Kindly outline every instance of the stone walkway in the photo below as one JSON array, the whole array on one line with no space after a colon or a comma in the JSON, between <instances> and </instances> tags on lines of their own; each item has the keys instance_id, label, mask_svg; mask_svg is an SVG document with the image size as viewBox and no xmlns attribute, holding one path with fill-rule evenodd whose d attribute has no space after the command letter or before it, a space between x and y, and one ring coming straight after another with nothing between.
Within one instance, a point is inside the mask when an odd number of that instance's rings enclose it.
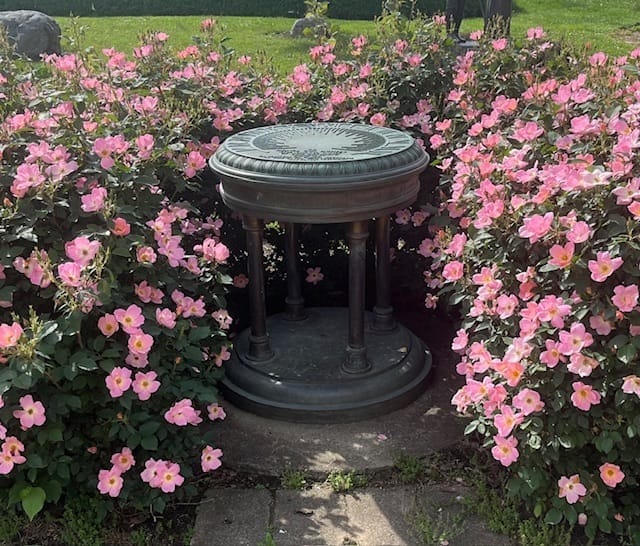
<instances>
[{"instance_id":1,"label":"stone walkway","mask_svg":"<svg viewBox=\"0 0 640 546\"><path fill-rule=\"evenodd\" d=\"M424 457L451 446L461 440L464 424L453 411L449 401L460 383L453 368L446 325L437 318L420 315L398 317L427 343L434 357L434 368L429 386L419 399L405 408L384 416L355 423L324 425L297 424L265 419L226 405L228 418L216 427L219 446L224 449L224 466L238 471L279 478L285 471L298 470L316 481L311 488L303 490L257 487L215 487L209 491L198 510L192 546L374 546L416 546L427 544L446 546L509 546L507 538L490 533L477 518L464 511L463 498L470 493L461 484L417 486L371 487L357 488L345 493L335 493L324 480L331 471L376 472L391 468L400 454ZM422 530L432 542L427 542L419 537ZM269 532L274 541L266 540Z\"/></svg>"},{"instance_id":2,"label":"stone walkway","mask_svg":"<svg viewBox=\"0 0 640 546\"><path fill-rule=\"evenodd\" d=\"M217 488L210 491L200 508L192 546L268 546L266 539L268 530L277 546L420 546L426 544L454 546L509 546L510 542L505 537L489 532L478 518L463 512L464 495L469 491L462 487L432 486L409 486L385 488L362 488L346 494L334 493L330 486L318 484L307 490L282 490ZM421 541L421 530L432 542Z\"/></svg>"}]
</instances>

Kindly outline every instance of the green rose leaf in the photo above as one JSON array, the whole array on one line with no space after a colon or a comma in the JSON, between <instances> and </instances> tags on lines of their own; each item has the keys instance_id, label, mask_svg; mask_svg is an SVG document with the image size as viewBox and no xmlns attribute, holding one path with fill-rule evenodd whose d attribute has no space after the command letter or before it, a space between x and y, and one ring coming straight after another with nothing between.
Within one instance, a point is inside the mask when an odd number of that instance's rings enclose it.
<instances>
[{"instance_id":1,"label":"green rose leaf","mask_svg":"<svg viewBox=\"0 0 640 546\"><path fill-rule=\"evenodd\" d=\"M46 497L44 489L37 487L29 487L31 486L25 488L20 492L21 504L30 521L42 510Z\"/></svg>"}]
</instances>

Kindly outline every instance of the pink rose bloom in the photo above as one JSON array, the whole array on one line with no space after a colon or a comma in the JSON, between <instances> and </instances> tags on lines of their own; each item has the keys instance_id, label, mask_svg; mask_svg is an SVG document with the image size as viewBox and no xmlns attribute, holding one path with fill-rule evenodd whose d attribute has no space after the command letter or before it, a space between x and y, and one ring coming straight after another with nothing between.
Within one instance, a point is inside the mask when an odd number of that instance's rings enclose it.
<instances>
[{"instance_id":1,"label":"pink rose bloom","mask_svg":"<svg viewBox=\"0 0 640 546\"><path fill-rule=\"evenodd\" d=\"M442 273L443 277L448 281L452 281L453 282L458 280L463 277L464 271L464 264L458 260L447 263L444 267Z\"/></svg>"},{"instance_id":2,"label":"pink rose bloom","mask_svg":"<svg viewBox=\"0 0 640 546\"><path fill-rule=\"evenodd\" d=\"M0 324L0 349L6 349L15 346L23 333L23 329L19 323L13 322L11 325L7 324Z\"/></svg>"},{"instance_id":3,"label":"pink rose bloom","mask_svg":"<svg viewBox=\"0 0 640 546\"><path fill-rule=\"evenodd\" d=\"M130 352L134 354L146 355L150 351L154 341L152 336L142 332L131 334L128 341L128 347Z\"/></svg>"},{"instance_id":4,"label":"pink rose bloom","mask_svg":"<svg viewBox=\"0 0 640 546\"><path fill-rule=\"evenodd\" d=\"M65 244L65 252L68 258L82 266L87 266L94 258L100 249L101 245L100 241L90 241L88 238L80 236Z\"/></svg>"},{"instance_id":5,"label":"pink rose bloom","mask_svg":"<svg viewBox=\"0 0 640 546\"><path fill-rule=\"evenodd\" d=\"M157 259L157 255L152 247L146 246L142 246L137 249L136 254L136 258L139 263L147 263L151 264L155 263Z\"/></svg>"},{"instance_id":6,"label":"pink rose bloom","mask_svg":"<svg viewBox=\"0 0 640 546\"><path fill-rule=\"evenodd\" d=\"M123 367L114 367L110 374L105 379L105 383L112 398L117 398L123 395L130 387L132 382L131 379L131 370Z\"/></svg>"},{"instance_id":7,"label":"pink rose bloom","mask_svg":"<svg viewBox=\"0 0 640 546\"><path fill-rule=\"evenodd\" d=\"M466 348L469 340L466 330L461 329L456 332L456 335L453 339L451 349L458 353L463 353L465 348Z\"/></svg>"},{"instance_id":8,"label":"pink rose bloom","mask_svg":"<svg viewBox=\"0 0 640 546\"><path fill-rule=\"evenodd\" d=\"M577 244L584 242L591 236L591 229L587 223L583 221L576 221L573 225L569 230L566 235L567 240Z\"/></svg>"},{"instance_id":9,"label":"pink rose bloom","mask_svg":"<svg viewBox=\"0 0 640 546\"><path fill-rule=\"evenodd\" d=\"M596 315L589 318L589 326L601 336L605 336L609 334L613 329L613 325L609 321L605 320L603 316L599 315Z\"/></svg>"},{"instance_id":10,"label":"pink rose bloom","mask_svg":"<svg viewBox=\"0 0 640 546\"><path fill-rule=\"evenodd\" d=\"M144 368L148 363L148 354L139 354L129 353L125 359L125 363L130 366L136 368Z\"/></svg>"},{"instance_id":11,"label":"pink rose bloom","mask_svg":"<svg viewBox=\"0 0 640 546\"><path fill-rule=\"evenodd\" d=\"M536 27L534 28L529 28L527 31L527 39L529 40L533 40L537 39L542 38L546 35L542 27Z\"/></svg>"},{"instance_id":12,"label":"pink rose bloom","mask_svg":"<svg viewBox=\"0 0 640 546\"><path fill-rule=\"evenodd\" d=\"M570 356L570 361L567 366L567 370L582 377L586 377L591 375L592 371L599 366L599 362L593 358L587 356L581 353L575 353Z\"/></svg>"},{"instance_id":13,"label":"pink rose bloom","mask_svg":"<svg viewBox=\"0 0 640 546\"><path fill-rule=\"evenodd\" d=\"M208 417L211 421L220 420L224 420L226 416L224 409L219 405L214 403L207 406Z\"/></svg>"},{"instance_id":14,"label":"pink rose bloom","mask_svg":"<svg viewBox=\"0 0 640 546\"><path fill-rule=\"evenodd\" d=\"M569 267L571 264L575 249L574 243L570 242L563 246L556 244L551 247L549 253L551 257L549 261L550 264L563 269Z\"/></svg>"},{"instance_id":15,"label":"pink rose bloom","mask_svg":"<svg viewBox=\"0 0 640 546\"><path fill-rule=\"evenodd\" d=\"M244 274L240 274L233 277L233 286L240 289L244 288L248 285L249 281L248 277Z\"/></svg>"},{"instance_id":16,"label":"pink rose bloom","mask_svg":"<svg viewBox=\"0 0 640 546\"><path fill-rule=\"evenodd\" d=\"M208 445L202 450L201 459L201 466L203 471L206 472L214 470L220 467L222 463L221 463L220 459L223 455L222 449L215 449Z\"/></svg>"},{"instance_id":17,"label":"pink rose bloom","mask_svg":"<svg viewBox=\"0 0 640 546\"><path fill-rule=\"evenodd\" d=\"M148 303L152 302L156 304L161 304L162 302L163 294L161 290L149 285L146 280L144 280L138 284L134 284L134 289L135 293L138 297L143 303Z\"/></svg>"},{"instance_id":18,"label":"pink rose bloom","mask_svg":"<svg viewBox=\"0 0 640 546\"><path fill-rule=\"evenodd\" d=\"M573 323L570 328L569 332L563 330L559 332L559 338L560 342L558 346L561 353L567 356L581 352L583 348L590 347L593 343L593 338L591 334L587 332L584 325L580 323Z\"/></svg>"},{"instance_id":19,"label":"pink rose bloom","mask_svg":"<svg viewBox=\"0 0 640 546\"><path fill-rule=\"evenodd\" d=\"M377 126L385 126L386 120L386 115L383 113L379 112L371 116L370 121L371 124Z\"/></svg>"},{"instance_id":20,"label":"pink rose bloom","mask_svg":"<svg viewBox=\"0 0 640 546\"><path fill-rule=\"evenodd\" d=\"M151 371L146 373L138 372L136 374L133 383L133 390L141 401L145 401L149 399L153 393L155 393L161 386L160 382L156 380L157 376L156 372Z\"/></svg>"},{"instance_id":21,"label":"pink rose bloom","mask_svg":"<svg viewBox=\"0 0 640 546\"><path fill-rule=\"evenodd\" d=\"M135 140L135 143L139 151L139 157L144 160L149 159L155 143L153 135L149 134L139 135Z\"/></svg>"},{"instance_id":22,"label":"pink rose bloom","mask_svg":"<svg viewBox=\"0 0 640 546\"><path fill-rule=\"evenodd\" d=\"M165 420L178 426L185 426L190 424L194 426L200 424L202 421L199 410L195 410L192 405L192 400L187 398L175 403L164 415Z\"/></svg>"},{"instance_id":23,"label":"pink rose bloom","mask_svg":"<svg viewBox=\"0 0 640 546\"><path fill-rule=\"evenodd\" d=\"M120 217L113 218L113 226L110 231L116 236L122 237L127 235L131 232L131 227L129 223L125 219Z\"/></svg>"},{"instance_id":24,"label":"pink rose bloom","mask_svg":"<svg viewBox=\"0 0 640 546\"><path fill-rule=\"evenodd\" d=\"M233 320L226 309L220 309L215 311L211 315L216 321L220 327L220 328L227 331L233 322Z\"/></svg>"},{"instance_id":25,"label":"pink rose bloom","mask_svg":"<svg viewBox=\"0 0 640 546\"><path fill-rule=\"evenodd\" d=\"M188 318L192 316L199 317L203 317L206 313L205 301L201 297L194 301L191 297L185 297L182 301L181 305L178 306L176 313L178 314L182 314L183 317Z\"/></svg>"},{"instance_id":26,"label":"pink rose bloom","mask_svg":"<svg viewBox=\"0 0 640 546\"><path fill-rule=\"evenodd\" d=\"M519 458L519 453L516 447L518 443L517 439L514 437L504 438L500 436L494 436L495 446L491 449L492 456L504 466L508 467Z\"/></svg>"},{"instance_id":27,"label":"pink rose bloom","mask_svg":"<svg viewBox=\"0 0 640 546\"><path fill-rule=\"evenodd\" d=\"M623 258L617 257L612 259L609 252L597 252L597 260L588 260L588 267L591 273L591 279L597 282L604 282L616 270L623 265Z\"/></svg>"},{"instance_id":28,"label":"pink rose bloom","mask_svg":"<svg viewBox=\"0 0 640 546\"><path fill-rule=\"evenodd\" d=\"M148 483L152 487L157 487L158 481L159 470L160 466L164 461L160 460L156 461L155 459L151 458L145 461L145 470L142 471L140 475L143 482Z\"/></svg>"},{"instance_id":29,"label":"pink rose bloom","mask_svg":"<svg viewBox=\"0 0 640 546\"><path fill-rule=\"evenodd\" d=\"M101 211L104 207L104 203L107 196L107 190L102 187L93 188L89 194L81 196L81 207L84 212L97 212Z\"/></svg>"},{"instance_id":30,"label":"pink rose bloom","mask_svg":"<svg viewBox=\"0 0 640 546\"><path fill-rule=\"evenodd\" d=\"M612 301L617 308L622 312L632 312L638 301L639 293L637 285L623 286L625 285L619 285L614 288L614 296L612 297Z\"/></svg>"},{"instance_id":31,"label":"pink rose bloom","mask_svg":"<svg viewBox=\"0 0 640 546\"><path fill-rule=\"evenodd\" d=\"M519 237L528 238L530 243L533 244L542 238L550 229L555 215L551 212L547 212L544 216L540 215L534 215L524 219L523 227L522 225L518 231Z\"/></svg>"},{"instance_id":32,"label":"pink rose bloom","mask_svg":"<svg viewBox=\"0 0 640 546\"><path fill-rule=\"evenodd\" d=\"M98 477L98 483L97 487L101 494L107 494L111 497L118 497L121 491L123 484L123 480L120 469L114 467L110 470L100 469Z\"/></svg>"},{"instance_id":33,"label":"pink rose bloom","mask_svg":"<svg viewBox=\"0 0 640 546\"><path fill-rule=\"evenodd\" d=\"M187 157L185 163L185 167L184 171L187 178L191 178L195 176L199 170L201 170L205 167L206 163L206 159L197 151L191 151Z\"/></svg>"},{"instance_id":34,"label":"pink rose bloom","mask_svg":"<svg viewBox=\"0 0 640 546\"><path fill-rule=\"evenodd\" d=\"M100 138L96 139L93 146L93 151L101 160L100 162L102 167L105 169L110 169L115 163L111 156L114 150L113 146L112 141L106 138Z\"/></svg>"},{"instance_id":35,"label":"pink rose bloom","mask_svg":"<svg viewBox=\"0 0 640 546\"><path fill-rule=\"evenodd\" d=\"M82 268L78 263L74 262L66 262L61 264L57 268L58 274L63 284L73 287L77 287L81 285L81 274Z\"/></svg>"},{"instance_id":36,"label":"pink rose bloom","mask_svg":"<svg viewBox=\"0 0 640 546\"><path fill-rule=\"evenodd\" d=\"M321 271L321 267L316 267L314 268L306 268L307 275L305 279L306 282L316 285L316 284L324 279L324 275Z\"/></svg>"},{"instance_id":37,"label":"pink rose bloom","mask_svg":"<svg viewBox=\"0 0 640 546\"><path fill-rule=\"evenodd\" d=\"M7 437L0 448L0 475L5 475L11 472L15 465L26 463L26 458L21 454L24 449L24 445L16 437L10 436L12 437Z\"/></svg>"},{"instance_id":38,"label":"pink rose bloom","mask_svg":"<svg viewBox=\"0 0 640 546\"><path fill-rule=\"evenodd\" d=\"M168 308L159 309L161 308L156 308L155 314L156 316L156 320L160 325L165 327L169 329L173 329L176 325L176 314Z\"/></svg>"},{"instance_id":39,"label":"pink rose bloom","mask_svg":"<svg viewBox=\"0 0 640 546\"><path fill-rule=\"evenodd\" d=\"M600 403L601 399L601 395L590 386L580 382L574 382L572 385L574 392L571 396L572 403L575 407L584 411L589 411L592 405L596 405Z\"/></svg>"},{"instance_id":40,"label":"pink rose bloom","mask_svg":"<svg viewBox=\"0 0 640 546\"><path fill-rule=\"evenodd\" d=\"M113 314L117 321L121 324L124 331L129 334L137 333L144 323L145 319L142 313L142 309L133 303L126 309L116 309Z\"/></svg>"},{"instance_id":41,"label":"pink rose bloom","mask_svg":"<svg viewBox=\"0 0 640 546\"><path fill-rule=\"evenodd\" d=\"M98 321L98 327L103 335L110 337L119 330L119 325L117 320L114 315L108 313L101 317Z\"/></svg>"},{"instance_id":42,"label":"pink rose bloom","mask_svg":"<svg viewBox=\"0 0 640 546\"><path fill-rule=\"evenodd\" d=\"M224 361L226 361L230 359L231 358L231 354L226 346L222 346L221 350L214 356L215 364L216 366L221 367Z\"/></svg>"},{"instance_id":43,"label":"pink rose bloom","mask_svg":"<svg viewBox=\"0 0 640 546\"><path fill-rule=\"evenodd\" d=\"M515 408L520 410L525 417L532 413L543 410L545 404L541 400L539 393L529 388L524 388L514 397L512 403Z\"/></svg>"},{"instance_id":44,"label":"pink rose bloom","mask_svg":"<svg viewBox=\"0 0 640 546\"><path fill-rule=\"evenodd\" d=\"M608 486L614 488L625 478L625 474L621 470L619 466L611 463L605 463L599 467L600 476L603 482Z\"/></svg>"},{"instance_id":45,"label":"pink rose bloom","mask_svg":"<svg viewBox=\"0 0 640 546\"><path fill-rule=\"evenodd\" d=\"M19 399L20 404L22 409L13 411L14 417L20 420L20 426L22 430L26 430L34 426L40 426L44 424L46 420L45 409L42 403L38 401L34 401L31 395L25 395Z\"/></svg>"},{"instance_id":46,"label":"pink rose bloom","mask_svg":"<svg viewBox=\"0 0 640 546\"><path fill-rule=\"evenodd\" d=\"M634 394L640 398L640 378L636 375L630 375L624 377L624 381L622 387L622 391L627 394Z\"/></svg>"},{"instance_id":47,"label":"pink rose bloom","mask_svg":"<svg viewBox=\"0 0 640 546\"><path fill-rule=\"evenodd\" d=\"M559 498L565 498L569 504L574 504L587 493L586 489L583 484L580 483L579 475L575 474L568 478L566 476L562 476L558 481L559 491Z\"/></svg>"},{"instance_id":48,"label":"pink rose bloom","mask_svg":"<svg viewBox=\"0 0 640 546\"><path fill-rule=\"evenodd\" d=\"M110 462L114 465L114 468L120 471L121 474L129 470L135 464L135 460L132 453L130 448L124 447L121 452L114 453L111 458Z\"/></svg>"},{"instance_id":49,"label":"pink rose bloom","mask_svg":"<svg viewBox=\"0 0 640 546\"><path fill-rule=\"evenodd\" d=\"M223 244L214 239L208 238L203 241L202 247L203 257L208 261L214 263L224 263L229 258L230 254L229 249Z\"/></svg>"},{"instance_id":50,"label":"pink rose bloom","mask_svg":"<svg viewBox=\"0 0 640 546\"><path fill-rule=\"evenodd\" d=\"M35 187L39 187L45 182L46 178L42 173L39 166L35 164L21 164L16 171L16 176L11 187L11 193L16 197L20 198L24 197L29 189Z\"/></svg>"},{"instance_id":51,"label":"pink rose bloom","mask_svg":"<svg viewBox=\"0 0 640 546\"><path fill-rule=\"evenodd\" d=\"M506 38L501 38L492 41L492 45L493 49L497 51L501 51L505 49L508 43Z\"/></svg>"},{"instance_id":52,"label":"pink rose bloom","mask_svg":"<svg viewBox=\"0 0 640 546\"><path fill-rule=\"evenodd\" d=\"M179 464L166 461L156 466L156 470L158 475L158 487L165 493L169 493L174 492L176 487L181 485L184 481L184 477L180 475L180 468Z\"/></svg>"},{"instance_id":53,"label":"pink rose bloom","mask_svg":"<svg viewBox=\"0 0 640 546\"><path fill-rule=\"evenodd\" d=\"M494 415L494 425L498 432L498 437L507 437L512 431L514 427L520 424L525 419L523 414L514 412L510 406L504 404L501 413Z\"/></svg>"}]
</instances>

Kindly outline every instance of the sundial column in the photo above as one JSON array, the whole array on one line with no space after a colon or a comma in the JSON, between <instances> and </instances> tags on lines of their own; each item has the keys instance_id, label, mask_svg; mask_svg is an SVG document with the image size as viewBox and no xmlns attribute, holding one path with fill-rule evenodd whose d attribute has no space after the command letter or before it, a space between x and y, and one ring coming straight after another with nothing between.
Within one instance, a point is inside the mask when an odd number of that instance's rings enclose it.
<instances>
[{"instance_id":1,"label":"sundial column","mask_svg":"<svg viewBox=\"0 0 640 546\"><path fill-rule=\"evenodd\" d=\"M368 221L355 221L350 223L347 233L347 238L349 245L349 320L348 345L346 349L346 359L343 365L343 370L348 373L362 373L368 371L372 366L367 359L364 335L365 280L366 258L366 240L368 236Z\"/></svg>"},{"instance_id":2,"label":"sundial column","mask_svg":"<svg viewBox=\"0 0 640 546\"><path fill-rule=\"evenodd\" d=\"M251 327L249 338L248 358L257 361L270 359L273 355L266 326L266 316L265 293L263 262L263 228L261 220L253 216L243 215L243 227L246 232L248 259L249 293L250 303Z\"/></svg>"},{"instance_id":3,"label":"sundial column","mask_svg":"<svg viewBox=\"0 0 640 546\"><path fill-rule=\"evenodd\" d=\"M285 300L286 305L285 312L286 319L293 321L304 320L307 316L304 309L304 300L302 296L300 270L298 256L298 225L292 222L289 222L285 224L285 235L286 243L285 247L286 257L287 279L287 296Z\"/></svg>"},{"instance_id":4,"label":"sundial column","mask_svg":"<svg viewBox=\"0 0 640 546\"><path fill-rule=\"evenodd\" d=\"M384 215L376 218L376 303L374 307L374 317L372 325L372 329L378 332L383 332L392 331L396 326L390 299L390 234L389 215Z\"/></svg>"}]
</instances>

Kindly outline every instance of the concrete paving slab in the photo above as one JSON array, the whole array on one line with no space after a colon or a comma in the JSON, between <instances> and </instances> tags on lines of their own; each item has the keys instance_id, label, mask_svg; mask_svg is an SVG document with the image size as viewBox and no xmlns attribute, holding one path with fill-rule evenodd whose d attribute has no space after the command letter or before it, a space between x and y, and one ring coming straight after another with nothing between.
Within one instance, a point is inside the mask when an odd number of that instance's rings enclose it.
<instances>
[{"instance_id":1,"label":"concrete paving slab","mask_svg":"<svg viewBox=\"0 0 640 546\"><path fill-rule=\"evenodd\" d=\"M202 500L198 510L191 546L256 546L265 539L269 525L273 499L272 493L268 490L252 489L215 488L208 491L206 497Z\"/></svg>"},{"instance_id":2,"label":"concrete paving slab","mask_svg":"<svg viewBox=\"0 0 640 546\"><path fill-rule=\"evenodd\" d=\"M295 490L280 490L276 492L276 500L273 523L273 534L278 546L316 546L343 545L348 538L363 531L358 523L350 520L347 510L346 496L334 494L330 487L322 485L314 485L311 489L299 491Z\"/></svg>"},{"instance_id":3,"label":"concrete paving slab","mask_svg":"<svg viewBox=\"0 0 640 546\"><path fill-rule=\"evenodd\" d=\"M467 488L455 485L411 486L359 489L346 494L335 494L327 484L316 484L311 488L303 491L277 490L274 498L268 490L220 488L211 490L199 509L191 546L256 546L263 543L269 529L277 546L419 546L426 543L453 546L513 546L508 538L488 531L482 521L465 509L463 498L470 493Z\"/></svg>"}]
</instances>

